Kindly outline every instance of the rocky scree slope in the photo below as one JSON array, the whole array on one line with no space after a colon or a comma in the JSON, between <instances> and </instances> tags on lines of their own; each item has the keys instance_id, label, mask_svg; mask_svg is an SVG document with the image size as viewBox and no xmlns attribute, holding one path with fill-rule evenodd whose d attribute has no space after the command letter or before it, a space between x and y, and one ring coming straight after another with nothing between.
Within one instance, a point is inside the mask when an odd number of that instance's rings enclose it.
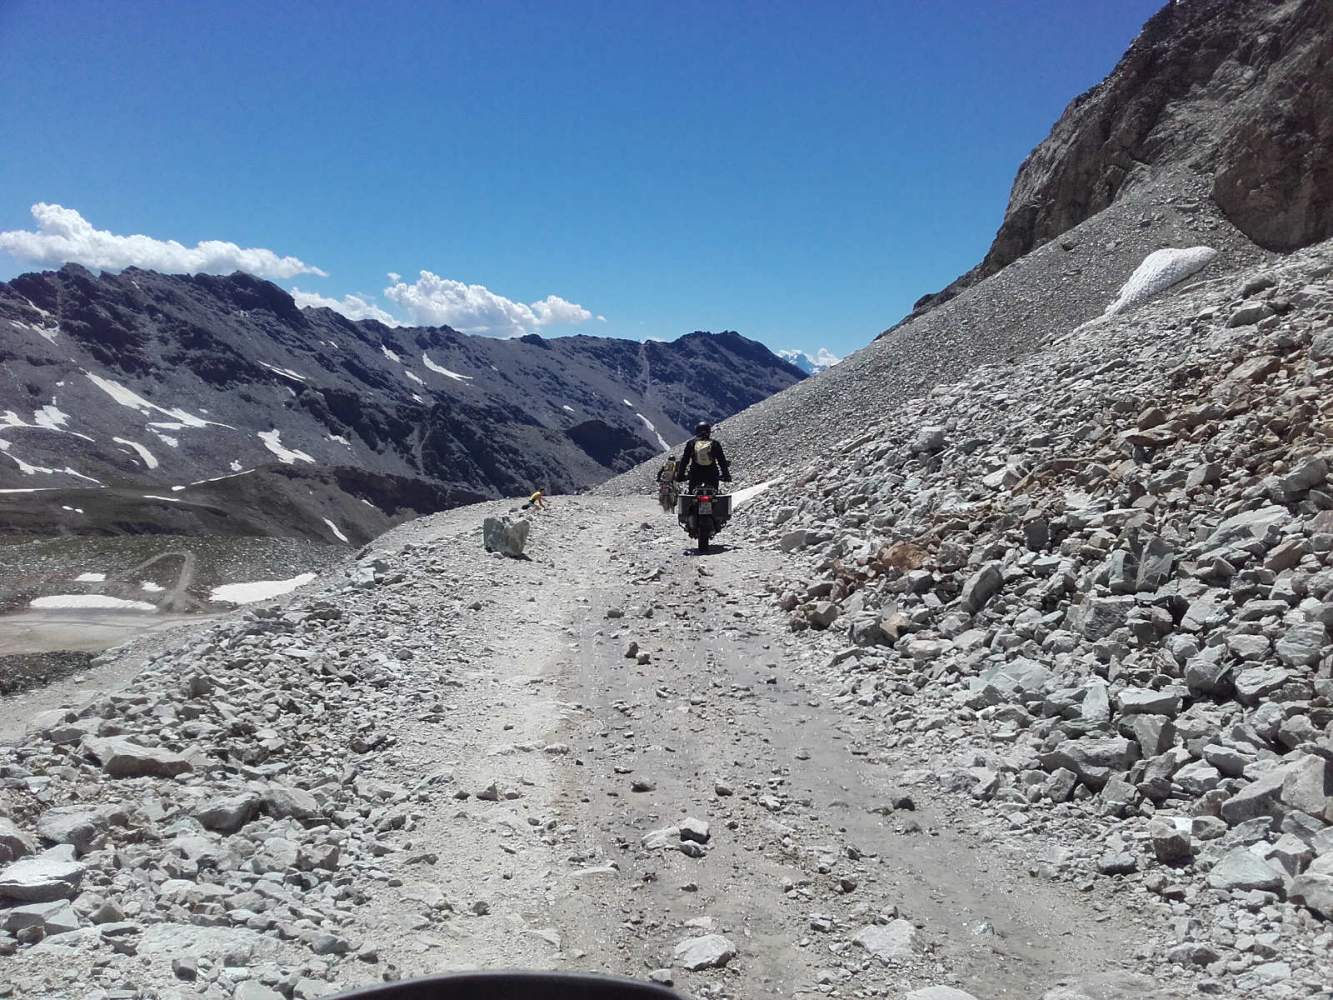
<instances>
[{"instance_id":1,"label":"rocky scree slope","mask_svg":"<svg viewBox=\"0 0 1333 1000\"><path fill-rule=\"evenodd\" d=\"M333 540L326 516L350 539L361 541L408 515L497 496L578 491L661 452L699 418L720 419L800 380L804 375L759 344L732 333L693 333L666 344L589 337L497 339L467 336L447 328L391 328L372 321L353 322L328 309L301 309L279 286L248 276L172 276L134 269L99 276L72 264L58 271L23 275L0 286L0 489L107 489L74 517L40 494L4 493L14 522L27 531L154 531L295 534Z\"/></svg>"},{"instance_id":2,"label":"rocky scree slope","mask_svg":"<svg viewBox=\"0 0 1333 1000\"><path fill-rule=\"evenodd\" d=\"M790 576L773 591L791 624L825 651L828 675L842 678L846 706L881 718L885 745L933 765L919 772L921 782L986 803L1002 840L1057 829L1069 848L1033 863L1033 873L1136 900L1162 930L1155 958L1196 970L1206 991L1270 997L1327 996L1333 975L1333 561L1333 242L1261 268L1205 280L1008 365L988 365L868 423L855 438L835 441L752 501L736 532L792 554Z\"/></svg>"},{"instance_id":3,"label":"rocky scree slope","mask_svg":"<svg viewBox=\"0 0 1333 1000\"><path fill-rule=\"evenodd\" d=\"M1195 178L1169 177L1143 188L1136 197L1118 202L1057 240L1031 253L949 301L899 328L891 338L876 340L833 367L727 419L717 429L717 437L725 443L738 483L764 481L825 453L832 443L852 435L907 402L984 365L1007 365L1103 315L1125 283L1150 254L1164 248L1206 246L1219 252L1205 270L1187 280L1186 286L1270 259L1272 255L1252 244L1218 213ZM621 494L650 490L655 463L611 479L598 492Z\"/></svg>"},{"instance_id":4,"label":"rocky scree slope","mask_svg":"<svg viewBox=\"0 0 1333 1000\"><path fill-rule=\"evenodd\" d=\"M1323 0L1176 0L1150 19L1107 79L1072 101L1046 138L1020 166L1000 228L984 260L941 292L922 297L914 307L913 316L937 306L1119 201L1132 197L1163 174L1188 174L1199 181L1222 214L1254 243L1274 251L1290 251L1333 236L1333 118L1327 111L1333 104L1333 7Z\"/></svg>"}]
</instances>

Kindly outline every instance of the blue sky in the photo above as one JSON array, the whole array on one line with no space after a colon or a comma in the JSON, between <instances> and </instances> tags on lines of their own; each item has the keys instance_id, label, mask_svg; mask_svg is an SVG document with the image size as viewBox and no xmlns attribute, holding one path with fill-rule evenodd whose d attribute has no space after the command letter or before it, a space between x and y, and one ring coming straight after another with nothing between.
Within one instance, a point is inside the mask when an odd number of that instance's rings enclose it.
<instances>
[{"instance_id":1,"label":"blue sky","mask_svg":"<svg viewBox=\"0 0 1333 1000\"><path fill-rule=\"evenodd\" d=\"M481 332L591 333L668 339L695 329L735 329L775 347L852 351L981 258L1000 220L1015 169L1071 99L1104 76L1162 0L881 0L873 3L559 2L181 2L4 0L0 5L0 115L6 138L0 161L0 232L35 231L33 204L63 205L91 229L194 244L213 239L272 251L328 273L274 276L283 286L333 298L357 293L401 320L452 318ZM0 279L48 264L16 259L34 243L27 237L0 254Z\"/></svg>"}]
</instances>

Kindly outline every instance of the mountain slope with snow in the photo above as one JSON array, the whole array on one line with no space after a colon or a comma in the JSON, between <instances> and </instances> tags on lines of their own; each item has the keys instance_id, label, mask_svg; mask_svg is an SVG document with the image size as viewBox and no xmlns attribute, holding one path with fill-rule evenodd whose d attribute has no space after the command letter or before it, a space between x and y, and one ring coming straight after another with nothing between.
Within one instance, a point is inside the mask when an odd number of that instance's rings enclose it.
<instances>
[{"instance_id":1,"label":"mountain slope with snow","mask_svg":"<svg viewBox=\"0 0 1333 1000\"><path fill-rule=\"evenodd\" d=\"M354 322L328 309L302 309L278 286L249 276L171 276L135 269L99 276L73 264L58 271L23 275L0 286L0 486L0 500L12 506L26 500L23 530L149 530L161 511L139 516L123 507L182 507L172 515L189 521L201 495L246 523L245 533L293 532L311 537L365 539L397 517L490 497L580 490L647 459L687 436L696 419L720 420L801 379L803 374L761 346L734 333L692 333L667 344L589 337L496 339L466 336L448 328L391 328L374 321ZM75 522L58 510L42 524L43 491L110 491L91 501L97 513ZM114 519L105 509L117 497Z\"/></svg>"}]
</instances>

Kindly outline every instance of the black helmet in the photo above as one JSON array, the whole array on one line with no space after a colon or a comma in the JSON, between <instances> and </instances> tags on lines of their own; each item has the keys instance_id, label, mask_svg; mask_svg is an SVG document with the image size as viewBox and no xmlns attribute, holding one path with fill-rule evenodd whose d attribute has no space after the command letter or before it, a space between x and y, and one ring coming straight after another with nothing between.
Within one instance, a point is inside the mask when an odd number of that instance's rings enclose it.
<instances>
[{"instance_id":1,"label":"black helmet","mask_svg":"<svg viewBox=\"0 0 1333 1000\"><path fill-rule=\"evenodd\" d=\"M699 437L708 437L711 433L711 425L706 422L698 422L694 429L694 434Z\"/></svg>"}]
</instances>

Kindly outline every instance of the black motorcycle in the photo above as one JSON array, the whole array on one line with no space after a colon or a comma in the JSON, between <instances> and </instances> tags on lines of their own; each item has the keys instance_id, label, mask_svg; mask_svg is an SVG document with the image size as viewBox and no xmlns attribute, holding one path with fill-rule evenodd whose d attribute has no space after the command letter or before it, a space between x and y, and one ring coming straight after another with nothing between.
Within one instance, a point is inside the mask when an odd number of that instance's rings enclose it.
<instances>
[{"instance_id":1,"label":"black motorcycle","mask_svg":"<svg viewBox=\"0 0 1333 1000\"><path fill-rule=\"evenodd\" d=\"M677 503L679 522L689 535L697 541L697 551L701 554L706 553L711 540L731 517L732 499L730 495L719 493L708 487L701 487L695 490L681 493Z\"/></svg>"}]
</instances>

